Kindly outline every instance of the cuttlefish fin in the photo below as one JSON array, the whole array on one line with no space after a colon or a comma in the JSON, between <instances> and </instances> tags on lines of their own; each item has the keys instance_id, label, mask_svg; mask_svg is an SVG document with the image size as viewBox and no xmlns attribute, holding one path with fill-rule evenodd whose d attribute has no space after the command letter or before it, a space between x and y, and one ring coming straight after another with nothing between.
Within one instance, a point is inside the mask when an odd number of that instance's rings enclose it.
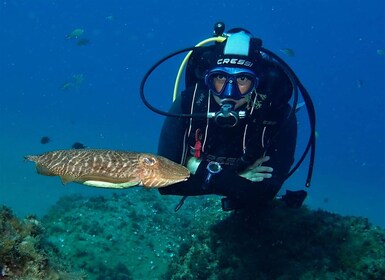
<instances>
[{"instance_id":1,"label":"cuttlefish fin","mask_svg":"<svg viewBox=\"0 0 385 280\"><path fill-rule=\"evenodd\" d=\"M68 183L73 182L77 180L77 177L72 176L68 175L63 175L61 176L60 177L61 181L63 185L66 185Z\"/></svg>"},{"instance_id":2,"label":"cuttlefish fin","mask_svg":"<svg viewBox=\"0 0 385 280\"><path fill-rule=\"evenodd\" d=\"M37 173L42 175L49 176L56 176L57 174L53 172L48 168L47 168L40 164L37 164L36 167Z\"/></svg>"}]
</instances>

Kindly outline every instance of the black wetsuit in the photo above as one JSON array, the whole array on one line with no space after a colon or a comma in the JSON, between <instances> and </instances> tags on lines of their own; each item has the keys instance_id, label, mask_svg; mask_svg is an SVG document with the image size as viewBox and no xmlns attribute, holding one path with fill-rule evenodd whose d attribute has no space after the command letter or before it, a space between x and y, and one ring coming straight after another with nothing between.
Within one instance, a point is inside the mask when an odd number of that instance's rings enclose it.
<instances>
[{"instance_id":1,"label":"black wetsuit","mask_svg":"<svg viewBox=\"0 0 385 280\"><path fill-rule=\"evenodd\" d=\"M259 75L260 81L257 91L266 97L254 118L241 120L237 126L230 128L219 127L211 120L204 150L202 154L203 159L195 175L191 175L188 180L171 186L158 189L162 195L171 195L194 196L208 194L215 194L225 196L232 200L240 208L257 208L273 199L282 186L294 161L297 132L297 121L294 113L290 114L291 108L289 102L292 92L292 87L289 80L282 70L273 63L266 61L264 71ZM264 164L273 168L272 178L265 179L261 182L253 182L238 175L239 166L222 164L223 169L220 173L213 176L208 189L203 189L202 186L208 174L206 168L208 162L207 157L211 158L215 157L224 158L240 158L243 154L242 144L244 128L248 124L247 150L252 153L252 162L264 155L270 156L270 160ZM186 162L182 162L184 148L186 145L188 151L194 144L194 126L189 139L185 139L185 134L189 126L189 119L167 117L162 128L158 149L158 154L179 163L186 164ZM176 113L189 113L182 103L182 98L192 94L192 89L187 89L173 104L170 111ZM211 99L210 109L218 110L219 106ZM203 83L201 91L205 95L209 94Z\"/></svg>"}]
</instances>

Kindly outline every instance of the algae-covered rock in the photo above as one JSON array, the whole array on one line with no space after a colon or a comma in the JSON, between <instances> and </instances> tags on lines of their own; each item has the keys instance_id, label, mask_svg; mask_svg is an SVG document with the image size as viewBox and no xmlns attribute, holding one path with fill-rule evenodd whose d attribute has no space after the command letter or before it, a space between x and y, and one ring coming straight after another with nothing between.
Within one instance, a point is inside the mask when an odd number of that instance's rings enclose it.
<instances>
[{"instance_id":1,"label":"algae-covered rock","mask_svg":"<svg viewBox=\"0 0 385 280\"><path fill-rule=\"evenodd\" d=\"M177 262L171 263L165 279L385 279L385 230L370 225L367 219L356 217L344 217L323 211L311 211L305 208L299 209L290 209L278 203L270 208L258 213L249 213L241 212L233 214L221 221L217 222L212 221L213 217L210 213L204 213L194 221L200 233L198 237L181 246L184 249L179 252ZM207 228L207 218L213 223Z\"/></svg>"},{"instance_id":2,"label":"algae-covered rock","mask_svg":"<svg viewBox=\"0 0 385 280\"><path fill-rule=\"evenodd\" d=\"M26 279L30 280L53 279L62 279L59 273L49 260L49 251L44 248L44 229L40 221L35 216L29 216L24 219L20 219L15 216L10 209L4 206L0 206L0 279Z\"/></svg>"},{"instance_id":3,"label":"algae-covered rock","mask_svg":"<svg viewBox=\"0 0 385 280\"><path fill-rule=\"evenodd\" d=\"M188 211L173 212L173 208L178 202L180 198L162 197L155 191L144 191L140 189L131 189L126 192L108 197L86 197L78 196L62 197L43 219L48 235L48 241L58 247L57 257L69 263L76 270L83 270L87 275L87 279L160 279L167 270L169 263L173 261L185 236L190 234L187 230L193 217L190 207L183 208Z\"/></svg>"},{"instance_id":4,"label":"algae-covered rock","mask_svg":"<svg viewBox=\"0 0 385 280\"><path fill-rule=\"evenodd\" d=\"M385 279L385 231L370 224L367 219L358 217L345 217L320 210L312 211L304 207L300 209L290 209L278 201L265 210L254 213L246 212L222 212L218 197L189 198L179 212L174 212L174 208L180 197L161 196L155 191L144 191L140 189L131 189L122 193L109 196L91 197L74 196L64 197L49 211L42 221L44 228L44 239L43 248L50 246L49 255L45 254L45 263L60 259L72 273L83 272L87 279L213 279L282 279ZM30 229L17 243L28 242L18 247L22 251L32 251L30 258L42 262L28 244L41 240L29 232L40 232L42 227ZM13 248L14 241L8 237L8 248ZM62 277L58 279L76 279ZM15 228L20 228L17 222Z\"/></svg>"}]
</instances>

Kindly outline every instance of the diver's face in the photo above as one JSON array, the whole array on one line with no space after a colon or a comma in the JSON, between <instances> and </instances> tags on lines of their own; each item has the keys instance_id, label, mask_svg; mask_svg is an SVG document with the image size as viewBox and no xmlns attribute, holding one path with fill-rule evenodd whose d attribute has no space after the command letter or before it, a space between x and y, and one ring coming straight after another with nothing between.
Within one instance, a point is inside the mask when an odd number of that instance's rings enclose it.
<instances>
[{"instance_id":1,"label":"diver's face","mask_svg":"<svg viewBox=\"0 0 385 280\"><path fill-rule=\"evenodd\" d=\"M212 82L214 86L216 94L217 93L222 93L224 89L227 85L227 83L231 83L233 87L237 87L238 93L242 96L244 96L248 94L252 91L254 87L254 83L253 78L248 75L242 75L242 74L235 77L232 77L230 81L229 82L229 78L225 75L221 74L218 74L213 77L212 78Z\"/></svg>"},{"instance_id":2,"label":"diver's face","mask_svg":"<svg viewBox=\"0 0 385 280\"><path fill-rule=\"evenodd\" d=\"M237 105L245 101L236 102L243 99L254 91L258 84L259 80L256 76L251 70L247 69L236 68L222 67L218 67L211 70L206 74L205 79L205 83L210 90L213 95L217 97L216 100L234 100Z\"/></svg>"},{"instance_id":3,"label":"diver's face","mask_svg":"<svg viewBox=\"0 0 385 280\"><path fill-rule=\"evenodd\" d=\"M244 76L240 76L235 79L236 83L234 83L229 86L237 87L237 91L239 92L241 96L245 96L245 95L250 93L250 89L252 86L252 82L248 77ZM222 99L218 96L215 94L213 94L214 98L218 105L222 105L225 102L230 102L234 103L234 108L235 110L243 105L247 102L245 97L238 99L237 100L230 97L226 97ZM225 85L230 81L228 81L226 76L220 75L217 76L213 78L213 83L215 90L215 92L223 92L224 87L230 85Z\"/></svg>"}]
</instances>

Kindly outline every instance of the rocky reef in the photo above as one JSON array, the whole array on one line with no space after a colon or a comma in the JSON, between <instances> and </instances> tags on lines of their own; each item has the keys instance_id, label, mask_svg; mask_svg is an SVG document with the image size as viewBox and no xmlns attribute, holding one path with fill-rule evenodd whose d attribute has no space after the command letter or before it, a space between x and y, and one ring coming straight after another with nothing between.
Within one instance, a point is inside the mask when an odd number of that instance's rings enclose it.
<instances>
[{"instance_id":1,"label":"rocky reef","mask_svg":"<svg viewBox=\"0 0 385 280\"><path fill-rule=\"evenodd\" d=\"M366 218L354 217L345 217L319 210L311 211L305 208L299 209L290 209L279 203L275 203L271 208L259 213L234 213L218 222L213 221L218 217L204 213L196 224L196 234L188 241L182 244L176 262L170 264L167 274L165 279L338 279L385 279L385 230L372 226ZM209 221L209 229L204 225L203 220Z\"/></svg>"},{"instance_id":2,"label":"rocky reef","mask_svg":"<svg viewBox=\"0 0 385 280\"><path fill-rule=\"evenodd\" d=\"M19 219L13 214L12 210L4 206L0 206L0 279L26 279L30 280L53 279L71 279L72 276L68 278L64 268L57 260L55 256L50 254L54 249L44 242L44 228L39 220L34 216L29 216L24 219Z\"/></svg>"},{"instance_id":3,"label":"rocky reef","mask_svg":"<svg viewBox=\"0 0 385 280\"><path fill-rule=\"evenodd\" d=\"M34 216L18 221L6 207L1 210L1 230L0 265L3 270L0 279L160 279L333 279L385 279L385 231L370 224L367 219L358 217L345 217L320 210L314 211L305 208L291 209L277 201L267 209L256 213L244 212L224 212L220 209L219 198L214 196L187 199L184 206L177 212L173 211L180 198L160 196L156 191L144 191L138 187L109 196L91 197L74 196L63 197L40 222Z\"/></svg>"},{"instance_id":4,"label":"rocky reef","mask_svg":"<svg viewBox=\"0 0 385 280\"><path fill-rule=\"evenodd\" d=\"M72 263L72 267L77 271L84 271L87 275L87 279L121 279L158 279L167 272L169 263L175 260L180 245L188 233L191 212L181 211L175 214L172 207L180 200L178 198L160 197L157 191L146 191L140 188L134 188L125 193L115 194L110 197L90 197L74 196L61 198L43 219L49 243L57 245L59 258Z\"/></svg>"}]
</instances>

